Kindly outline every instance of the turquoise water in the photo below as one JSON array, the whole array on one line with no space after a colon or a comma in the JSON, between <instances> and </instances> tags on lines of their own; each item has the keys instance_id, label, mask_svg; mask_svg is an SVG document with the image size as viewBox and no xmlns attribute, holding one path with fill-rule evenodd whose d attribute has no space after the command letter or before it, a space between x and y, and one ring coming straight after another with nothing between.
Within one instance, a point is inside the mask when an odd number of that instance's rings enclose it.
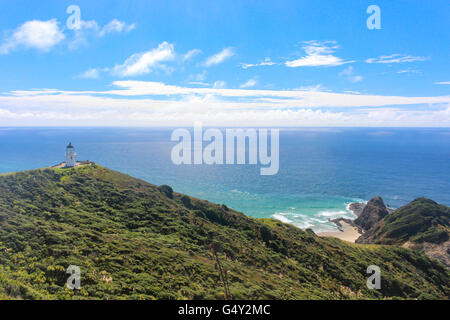
<instances>
[{"instance_id":1,"label":"turquoise water","mask_svg":"<svg viewBox=\"0 0 450 320\"><path fill-rule=\"evenodd\" d=\"M335 228L327 219L343 216L354 217L347 207L350 202L365 201L379 194L391 207L398 207L421 195L450 206L450 128L423 129L391 128L320 128L284 129L280 131L280 169L278 175L261 177L259 167L248 165L173 165L170 158L171 149L177 143L169 141L173 129L77 128L0 128L0 172L9 172L43 167L56 164L64 160L65 147L70 140L75 146L80 160L90 160L113 169L132 175L155 184L169 184L177 191L219 203L224 203L233 208L255 217L273 217L303 228L311 227L317 231Z\"/></svg>"}]
</instances>

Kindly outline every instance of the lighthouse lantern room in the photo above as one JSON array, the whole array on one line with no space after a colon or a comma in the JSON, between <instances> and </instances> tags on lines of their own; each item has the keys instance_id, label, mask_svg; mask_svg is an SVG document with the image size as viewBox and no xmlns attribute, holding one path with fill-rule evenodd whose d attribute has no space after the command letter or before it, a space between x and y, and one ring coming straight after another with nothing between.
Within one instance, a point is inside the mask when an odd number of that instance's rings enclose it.
<instances>
[{"instance_id":1,"label":"lighthouse lantern room","mask_svg":"<svg viewBox=\"0 0 450 320\"><path fill-rule=\"evenodd\" d=\"M66 149L66 167L75 167L76 165L76 159L77 155L74 147L70 142Z\"/></svg>"}]
</instances>

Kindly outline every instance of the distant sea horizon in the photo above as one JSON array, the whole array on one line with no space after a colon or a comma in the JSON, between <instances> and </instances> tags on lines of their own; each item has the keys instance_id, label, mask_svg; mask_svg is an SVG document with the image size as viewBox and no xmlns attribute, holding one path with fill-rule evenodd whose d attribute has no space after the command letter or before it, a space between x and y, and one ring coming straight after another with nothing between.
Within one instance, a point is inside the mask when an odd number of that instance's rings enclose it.
<instances>
[{"instance_id":1,"label":"distant sea horizon","mask_svg":"<svg viewBox=\"0 0 450 320\"><path fill-rule=\"evenodd\" d=\"M173 128L165 127L146 128L142 127L0 127L0 173L13 172L51 166L64 161L65 146L70 142L75 146L79 161L88 160L157 185L167 184L173 187L175 191L229 206L250 216L261 218L273 218L304 228L311 228L316 231L328 231L336 227L328 220L339 217L355 218L347 206L352 202L364 202L378 195L391 207L397 208L418 197L428 197L441 204L450 205L450 128L334 127L320 128L316 127L280 128L280 168L277 175L261 177L259 167L254 165L174 165L170 157L171 149L177 143L170 140Z\"/></svg>"}]
</instances>

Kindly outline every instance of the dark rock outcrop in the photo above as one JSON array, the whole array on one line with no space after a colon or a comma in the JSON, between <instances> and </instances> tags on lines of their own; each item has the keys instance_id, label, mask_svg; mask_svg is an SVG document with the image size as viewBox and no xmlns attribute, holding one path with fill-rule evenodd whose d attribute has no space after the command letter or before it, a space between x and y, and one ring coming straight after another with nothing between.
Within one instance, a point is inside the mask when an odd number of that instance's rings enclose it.
<instances>
[{"instance_id":1,"label":"dark rock outcrop","mask_svg":"<svg viewBox=\"0 0 450 320\"><path fill-rule=\"evenodd\" d=\"M365 205L365 203L359 202L354 202L349 205L349 209L358 217L359 217L364 209Z\"/></svg>"},{"instance_id":2,"label":"dark rock outcrop","mask_svg":"<svg viewBox=\"0 0 450 320\"><path fill-rule=\"evenodd\" d=\"M333 223L337 226L340 231L344 231L343 230L342 222L349 224L350 226L355 227L357 228L359 233L362 234L363 234L364 230L363 232L362 228L354 223L354 220L347 218L335 218L337 219L328 220Z\"/></svg>"},{"instance_id":3,"label":"dark rock outcrop","mask_svg":"<svg viewBox=\"0 0 450 320\"><path fill-rule=\"evenodd\" d=\"M358 218L354 221L355 225L360 226L364 230L368 230L378 222L388 215L389 213L381 197L377 196L369 201L364 208Z\"/></svg>"}]
</instances>

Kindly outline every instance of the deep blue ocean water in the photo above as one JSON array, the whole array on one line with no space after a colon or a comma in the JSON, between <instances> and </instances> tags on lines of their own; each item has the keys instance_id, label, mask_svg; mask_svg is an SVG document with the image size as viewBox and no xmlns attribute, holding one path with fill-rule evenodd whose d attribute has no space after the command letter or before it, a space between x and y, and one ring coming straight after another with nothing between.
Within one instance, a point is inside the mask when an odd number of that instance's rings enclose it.
<instances>
[{"instance_id":1,"label":"deep blue ocean water","mask_svg":"<svg viewBox=\"0 0 450 320\"><path fill-rule=\"evenodd\" d=\"M341 216L354 217L347 209L348 204L355 201L365 201L379 194L390 207L399 207L417 197L424 196L450 206L450 128L315 128L281 129L280 134L280 172L273 176L261 176L258 165L174 165L170 159L171 149L177 143L170 141L171 129L115 128L0 128L0 173L31 169L54 165L64 160L65 147L70 141L74 144L80 160L90 160L102 165L131 175L158 185L163 184L171 185L176 191L226 205L255 217L273 217L303 228L311 227L317 231L335 228L326 219Z\"/></svg>"}]
</instances>

